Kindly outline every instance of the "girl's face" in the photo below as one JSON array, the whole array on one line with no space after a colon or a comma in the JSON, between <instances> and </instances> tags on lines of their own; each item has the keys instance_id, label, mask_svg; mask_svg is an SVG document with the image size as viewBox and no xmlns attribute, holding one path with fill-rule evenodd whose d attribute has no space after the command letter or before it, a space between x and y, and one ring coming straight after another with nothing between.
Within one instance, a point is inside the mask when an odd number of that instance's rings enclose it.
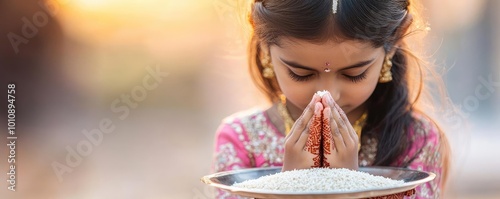
<instances>
[{"instance_id":1,"label":"girl's face","mask_svg":"<svg viewBox=\"0 0 500 199\"><path fill-rule=\"evenodd\" d=\"M377 84L385 56L385 52L382 47L378 48L373 48L370 43L363 43L352 40L348 40L338 43L331 41L321 44L315 44L297 39L283 38L280 46L274 45L270 46L270 54L277 79L283 94L287 97L288 103L292 104L291 108L296 108L303 111L311 99L314 93L321 90L326 90L330 92L334 99L344 111L348 115L357 110L362 112L364 108L363 104L370 96L373 92Z\"/></svg>"}]
</instances>

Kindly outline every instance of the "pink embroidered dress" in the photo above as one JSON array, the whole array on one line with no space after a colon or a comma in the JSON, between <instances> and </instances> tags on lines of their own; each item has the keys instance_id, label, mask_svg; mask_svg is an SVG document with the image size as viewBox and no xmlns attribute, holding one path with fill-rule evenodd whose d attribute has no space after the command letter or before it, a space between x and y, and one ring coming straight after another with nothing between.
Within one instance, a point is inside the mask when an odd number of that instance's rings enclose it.
<instances>
[{"instance_id":1,"label":"pink embroidered dress","mask_svg":"<svg viewBox=\"0 0 500 199\"><path fill-rule=\"evenodd\" d=\"M216 135L213 171L218 172L248 168L252 168L276 166L282 166L284 154L284 136L274 125L264 110L253 110L236 114L225 119L217 131ZM432 181L416 188L416 195L412 196L418 199L439 198L440 192L440 184L442 169L442 161L439 149L440 147L440 135L436 127L427 119L414 113L414 117L418 120L409 129L414 143L412 148L392 166L398 167L405 160L413 156L422 148L420 152L407 168L426 171L435 173L438 176ZM368 166L373 165L377 149L377 140L373 138L367 138L364 136L361 140L361 148L359 154L359 162L360 166ZM241 198L217 189L216 198L224 198L228 199L237 198Z\"/></svg>"}]
</instances>

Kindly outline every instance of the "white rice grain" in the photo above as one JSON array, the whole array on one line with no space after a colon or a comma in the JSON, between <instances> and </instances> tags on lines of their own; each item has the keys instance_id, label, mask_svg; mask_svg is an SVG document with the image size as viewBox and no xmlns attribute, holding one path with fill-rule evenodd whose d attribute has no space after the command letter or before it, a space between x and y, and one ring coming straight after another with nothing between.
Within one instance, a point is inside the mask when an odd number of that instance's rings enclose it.
<instances>
[{"instance_id":1,"label":"white rice grain","mask_svg":"<svg viewBox=\"0 0 500 199\"><path fill-rule=\"evenodd\" d=\"M322 91L317 91L316 94L321 97L322 97L328 93L328 91L324 90Z\"/></svg>"},{"instance_id":2,"label":"white rice grain","mask_svg":"<svg viewBox=\"0 0 500 199\"><path fill-rule=\"evenodd\" d=\"M404 184L404 181L400 180L401 181L394 180L380 176L375 176L367 173L345 169L315 168L307 169L288 171L260 177L261 178L249 180L239 183L234 184L235 187L257 190L275 191L296 192L324 192L347 191L356 191L372 189L390 188Z\"/></svg>"}]
</instances>

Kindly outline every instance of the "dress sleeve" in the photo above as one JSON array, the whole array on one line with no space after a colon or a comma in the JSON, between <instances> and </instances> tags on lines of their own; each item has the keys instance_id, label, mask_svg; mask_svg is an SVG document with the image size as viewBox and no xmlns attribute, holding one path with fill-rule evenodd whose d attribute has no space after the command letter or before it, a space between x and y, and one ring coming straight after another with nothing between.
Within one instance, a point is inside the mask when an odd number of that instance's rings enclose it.
<instances>
[{"instance_id":1,"label":"dress sleeve","mask_svg":"<svg viewBox=\"0 0 500 199\"><path fill-rule=\"evenodd\" d=\"M212 167L212 172L218 172L234 170L246 168L251 168L251 162L249 157L248 152L245 148L243 141L247 139L240 124L236 123L223 123L218 129L216 133L215 140L215 144L214 159ZM222 190L216 189L215 195L217 199L239 199L242 197L235 196L228 193Z\"/></svg>"},{"instance_id":2,"label":"dress sleeve","mask_svg":"<svg viewBox=\"0 0 500 199\"><path fill-rule=\"evenodd\" d=\"M435 173L437 178L429 182L421 185L416 188L416 195L412 198L421 199L429 199L440 198L441 190L441 183L444 163L441 149L443 145L442 141L446 141L446 137L442 139L440 132L436 126L431 121L425 120L420 123L414 125L410 132L413 137L413 145L407 157L416 157L407 167L411 169Z\"/></svg>"}]
</instances>

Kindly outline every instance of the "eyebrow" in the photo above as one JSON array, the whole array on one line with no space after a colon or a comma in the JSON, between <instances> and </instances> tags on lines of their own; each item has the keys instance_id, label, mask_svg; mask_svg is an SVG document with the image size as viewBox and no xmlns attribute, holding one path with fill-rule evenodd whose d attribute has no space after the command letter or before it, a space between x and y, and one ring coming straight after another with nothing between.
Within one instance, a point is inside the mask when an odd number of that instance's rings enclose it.
<instances>
[{"instance_id":1,"label":"eyebrow","mask_svg":"<svg viewBox=\"0 0 500 199\"><path fill-rule=\"evenodd\" d=\"M296 63L296 62L284 60L283 58L280 58L281 61L286 64L290 66L290 67L302 69L314 71L316 71L316 69ZM367 65L371 63L376 59L375 58L368 60L359 62L355 64L347 66L339 70L347 70L349 69L362 67Z\"/></svg>"}]
</instances>

